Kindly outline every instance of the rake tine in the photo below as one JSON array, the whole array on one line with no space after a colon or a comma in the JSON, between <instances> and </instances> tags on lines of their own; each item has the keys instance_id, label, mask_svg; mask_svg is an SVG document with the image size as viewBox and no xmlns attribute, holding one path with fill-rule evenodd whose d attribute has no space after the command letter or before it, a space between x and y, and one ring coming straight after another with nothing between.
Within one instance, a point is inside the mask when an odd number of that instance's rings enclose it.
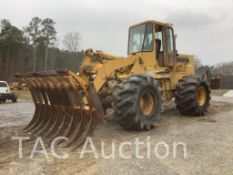
<instances>
[{"instance_id":1,"label":"rake tine","mask_svg":"<svg viewBox=\"0 0 233 175\"><path fill-rule=\"evenodd\" d=\"M61 122L60 124L55 126L56 131L51 137L50 135L49 142L50 142L55 138L61 136L62 136L62 135L64 128L67 124L67 118L65 113L63 111L60 116Z\"/></svg>"},{"instance_id":2,"label":"rake tine","mask_svg":"<svg viewBox=\"0 0 233 175\"><path fill-rule=\"evenodd\" d=\"M74 84L73 80L72 82L69 76L67 76L66 80L69 85L70 85L70 89L67 93L71 107L72 112L69 124L64 132L64 136L70 140L70 138L75 130L75 129L78 125L79 124L78 121L79 120L77 116L77 111L80 112L82 111L80 109L83 105L81 95L78 89L79 84ZM58 141L58 145L62 143L63 141L62 139L59 143ZM77 108L79 109L74 109Z\"/></svg>"},{"instance_id":3,"label":"rake tine","mask_svg":"<svg viewBox=\"0 0 233 175\"><path fill-rule=\"evenodd\" d=\"M88 117L86 116L84 117L85 119L82 124L82 131L81 129L82 133L81 131L79 137L76 141L75 139L72 149L73 150L77 149L78 147L82 145L89 134L92 122L92 118L94 117L88 116Z\"/></svg>"},{"instance_id":4,"label":"rake tine","mask_svg":"<svg viewBox=\"0 0 233 175\"><path fill-rule=\"evenodd\" d=\"M68 143L64 144L64 147L67 147L77 140L80 134L82 127L84 119L83 119L84 117L82 116L83 102L83 98L81 94L81 91L84 89L79 89L80 87L80 82L78 82L74 81L72 77L69 76L67 80L71 87L69 95L70 101L74 111L72 118L73 120L73 125L72 123L68 126L70 126L65 134L66 137L68 137Z\"/></svg>"},{"instance_id":5,"label":"rake tine","mask_svg":"<svg viewBox=\"0 0 233 175\"><path fill-rule=\"evenodd\" d=\"M37 120L35 124L30 128L29 132L33 133L37 133L36 132L41 125L45 119L44 120L45 116L45 111L46 113L45 105L41 104L39 106L40 112L37 118Z\"/></svg>"},{"instance_id":6,"label":"rake tine","mask_svg":"<svg viewBox=\"0 0 233 175\"><path fill-rule=\"evenodd\" d=\"M71 145L75 144L79 145L82 144L89 132L89 127L91 124L91 120L88 122L87 118L90 116L83 115L83 108L84 104L82 103L85 96L85 95L81 97L81 94L79 93L80 89L77 89L81 87L80 81L75 79L71 76L71 77L69 80L69 84L71 84L71 87L74 93L73 92L73 96L75 96L76 102L74 99L74 106L77 106L81 109L75 109L75 116L74 114L75 120L75 127L73 131L73 128L71 128L70 133L72 133L70 137L69 138L69 142L65 144L65 147L71 146ZM82 89L84 93L83 94L87 93L86 92L84 88ZM76 90L76 94L75 92Z\"/></svg>"},{"instance_id":7,"label":"rake tine","mask_svg":"<svg viewBox=\"0 0 233 175\"><path fill-rule=\"evenodd\" d=\"M28 128L26 128L28 129L24 131L29 132L30 132L35 128L37 127L40 122L41 118L41 117L43 114L43 102L41 94L39 88L40 88L37 83L34 83L36 82L31 79L33 78L28 78L28 81L32 84L34 85L33 92L37 99L36 107L38 111L34 117L35 117L35 122Z\"/></svg>"},{"instance_id":8,"label":"rake tine","mask_svg":"<svg viewBox=\"0 0 233 175\"><path fill-rule=\"evenodd\" d=\"M43 82L42 83L38 77L35 82L37 82L40 88L40 90L43 100L43 107L42 105L43 112L41 116L40 114L40 119L39 123L40 122L37 126L37 127L32 130L32 133L36 133L35 134L39 132L47 122L48 118L47 117L49 108L48 110L48 99L47 94L45 88L45 86Z\"/></svg>"},{"instance_id":9,"label":"rake tine","mask_svg":"<svg viewBox=\"0 0 233 175\"><path fill-rule=\"evenodd\" d=\"M66 130L64 131L63 136L67 138L68 138L69 141L69 138L73 131L76 126L75 123L76 125L75 118L74 111L71 116L69 117L71 117L68 125ZM59 145L65 140L62 140L58 142L57 145Z\"/></svg>"},{"instance_id":10,"label":"rake tine","mask_svg":"<svg viewBox=\"0 0 233 175\"><path fill-rule=\"evenodd\" d=\"M47 116L47 121L44 126L39 132L38 130L38 135L44 135L42 134L47 133L51 125L54 120L54 113L52 109L52 105L54 104L54 98L55 100L56 96L54 96L52 91L51 90L52 87L48 80L46 78L40 79L39 79L40 81L47 82L46 86L44 87L46 90L48 100L47 98L48 105L49 104L51 104L47 106L47 111L46 118Z\"/></svg>"},{"instance_id":11,"label":"rake tine","mask_svg":"<svg viewBox=\"0 0 233 175\"><path fill-rule=\"evenodd\" d=\"M69 142L69 143L68 143L63 147L67 147L67 146L70 142L74 142L72 141L75 140L77 136L80 131L81 126L83 118L82 119L80 112L82 111L80 110L75 110L73 113L71 120L71 121L67 130L65 131L64 136L68 138Z\"/></svg>"},{"instance_id":12,"label":"rake tine","mask_svg":"<svg viewBox=\"0 0 233 175\"><path fill-rule=\"evenodd\" d=\"M64 123L64 117L65 113L62 110L62 108L65 108L61 105L54 107L54 116L55 120L51 127L51 128L46 136L47 138L48 136L49 140L51 140L57 136L59 131L59 127L63 124L61 123Z\"/></svg>"},{"instance_id":13,"label":"rake tine","mask_svg":"<svg viewBox=\"0 0 233 175\"><path fill-rule=\"evenodd\" d=\"M54 101L52 107L53 114L54 116L54 120L51 124L51 126L47 134L45 134L45 137L54 138L55 135L57 131L57 129L61 123L62 122L61 118L62 112L60 108L58 107L63 105L62 100L62 98L60 94L59 89L61 86L62 85L58 82L57 82L55 78L51 78L50 80L52 85L54 89L53 90Z\"/></svg>"},{"instance_id":14,"label":"rake tine","mask_svg":"<svg viewBox=\"0 0 233 175\"><path fill-rule=\"evenodd\" d=\"M74 117L75 117L74 123L75 127L73 131L72 132L71 130L72 134L69 138L68 144L67 142L64 146L64 147L68 147L74 143L78 138L80 134L80 132L82 128L83 118L86 118L82 116L82 113L80 116L79 111L75 111Z\"/></svg>"},{"instance_id":15,"label":"rake tine","mask_svg":"<svg viewBox=\"0 0 233 175\"><path fill-rule=\"evenodd\" d=\"M90 104L89 98L87 92L87 90L80 84L81 88L84 89L85 95L84 97L87 99L87 104L89 108L89 111L85 111L84 106L82 106L82 113L83 115L81 117L85 116L81 124L81 129L79 133L77 134L76 139L73 140L74 145L76 145L72 148L75 149L81 145L85 140L87 136L91 133L93 128L96 123L93 119L93 106L90 106L91 102ZM80 82L79 77L78 77L72 73L72 79L78 83L80 83Z\"/></svg>"},{"instance_id":16,"label":"rake tine","mask_svg":"<svg viewBox=\"0 0 233 175\"><path fill-rule=\"evenodd\" d=\"M47 122L41 130L39 130L37 134L41 136L45 136L46 132L47 134L50 128L52 123L53 123L54 119L54 113L50 107L48 110L48 121Z\"/></svg>"},{"instance_id":17,"label":"rake tine","mask_svg":"<svg viewBox=\"0 0 233 175\"><path fill-rule=\"evenodd\" d=\"M36 112L33 118L35 119L32 124L28 125L27 128L26 128L23 130L27 133L29 133L38 125L36 124L40 122L40 116L42 112L43 114L43 110L41 105L39 104L37 104L35 105L37 109L35 109L39 112Z\"/></svg>"},{"instance_id":18,"label":"rake tine","mask_svg":"<svg viewBox=\"0 0 233 175\"><path fill-rule=\"evenodd\" d=\"M61 125L63 121L62 120L63 118L62 117L63 113L58 111L58 108L55 112L54 110L54 116L55 120L52 126L51 127L51 128L45 136L46 137L50 140L51 140L56 137L58 130L59 126Z\"/></svg>"},{"instance_id":19,"label":"rake tine","mask_svg":"<svg viewBox=\"0 0 233 175\"><path fill-rule=\"evenodd\" d=\"M35 105L35 111L33 117L29 123L23 130L26 131L36 122L39 111L38 103L38 99L35 92L33 85L34 84L31 84L28 80L27 82L26 78L23 78L23 81L27 83L28 87L33 99L33 101Z\"/></svg>"},{"instance_id":20,"label":"rake tine","mask_svg":"<svg viewBox=\"0 0 233 175\"><path fill-rule=\"evenodd\" d=\"M67 83L66 85L63 81L61 89L59 89L59 93L62 98L63 106L59 107L62 108L62 113L60 114L64 114L59 116L62 118L62 122L57 126L55 127L59 127L58 128L54 135L53 135L52 139L59 136L63 136L63 134L65 130L69 124L71 116L70 118L70 116L72 112L69 112L71 111L67 109L67 106L70 106L70 103L67 92ZM58 76L57 79L59 79Z\"/></svg>"},{"instance_id":21,"label":"rake tine","mask_svg":"<svg viewBox=\"0 0 233 175\"><path fill-rule=\"evenodd\" d=\"M39 104L35 103L35 110L33 118L31 120L27 126L23 129L25 132L29 132L31 127L35 124L33 123L37 123L36 122L38 118L39 117L37 117L40 110L39 109Z\"/></svg>"}]
</instances>

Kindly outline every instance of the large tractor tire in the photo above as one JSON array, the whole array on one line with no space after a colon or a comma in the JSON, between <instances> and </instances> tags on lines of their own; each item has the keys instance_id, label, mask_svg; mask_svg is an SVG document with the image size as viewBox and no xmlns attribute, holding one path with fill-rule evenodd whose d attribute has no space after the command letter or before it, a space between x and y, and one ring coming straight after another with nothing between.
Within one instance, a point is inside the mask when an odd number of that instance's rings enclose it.
<instances>
[{"instance_id":1,"label":"large tractor tire","mask_svg":"<svg viewBox=\"0 0 233 175\"><path fill-rule=\"evenodd\" d=\"M14 103L17 103L17 98L15 98L17 97L13 98L10 100Z\"/></svg>"},{"instance_id":2,"label":"large tractor tire","mask_svg":"<svg viewBox=\"0 0 233 175\"><path fill-rule=\"evenodd\" d=\"M115 115L118 121L125 129L130 130L135 130L140 131L145 130L149 130L154 127L154 122L160 119L161 107L162 106L161 91L159 85L154 78L148 76L142 75L132 75L122 81L118 86L118 90L114 93L112 106L114 110Z\"/></svg>"},{"instance_id":3,"label":"large tractor tire","mask_svg":"<svg viewBox=\"0 0 233 175\"><path fill-rule=\"evenodd\" d=\"M178 83L177 88L175 94L176 99L175 100L177 107L177 108L181 114L189 116L203 116L207 111L207 107L208 109L210 98L211 100L210 93L211 93L208 82L204 80L197 76L186 76L184 77L183 77L179 84Z\"/></svg>"}]
</instances>

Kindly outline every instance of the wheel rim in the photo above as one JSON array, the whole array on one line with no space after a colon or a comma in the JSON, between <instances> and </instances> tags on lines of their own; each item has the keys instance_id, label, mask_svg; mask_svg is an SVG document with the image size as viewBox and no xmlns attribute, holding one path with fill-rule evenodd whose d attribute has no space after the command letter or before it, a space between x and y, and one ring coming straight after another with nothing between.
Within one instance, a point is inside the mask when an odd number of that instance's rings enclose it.
<instances>
[{"instance_id":1,"label":"wheel rim","mask_svg":"<svg viewBox=\"0 0 233 175\"><path fill-rule=\"evenodd\" d=\"M203 106L205 104L206 100L206 90L204 86L200 86L202 87L199 87L197 97L198 101L198 105L201 106Z\"/></svg>"},{"instance_id":2,"label":"wheel rim","mask_svg":"<svg viewBox=\"0 0 233 175\"><path fill-rule=\"evenodd\" d=\"M140 106L141 110L146 117L150 116L153 112L154 111L154 107L156 103L155 97L153 92L151 91L147 91L145 92L141 95L140 102Z\"/></svg>"}]
</instances>

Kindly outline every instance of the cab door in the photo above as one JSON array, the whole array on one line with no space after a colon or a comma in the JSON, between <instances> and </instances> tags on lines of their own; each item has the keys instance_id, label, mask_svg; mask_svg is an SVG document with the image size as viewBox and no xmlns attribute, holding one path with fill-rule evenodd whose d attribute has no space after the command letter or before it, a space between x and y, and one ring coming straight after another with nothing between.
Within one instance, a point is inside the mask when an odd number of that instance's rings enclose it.
<instances>
[{"instance_id":1,"label":"cab door","mask_svg":"<svg viewBox=\"0 0 233 175\"><path fill-rule=\"evenodd\" d=\"M170 27L165 27L163 31L164 33L165 41L164 46L165 52L164 63L165 67L173 67L175 65L176 61L176 55L177 57L175 42L174 32L172 28Z\"/></svg>"}]
</instances>

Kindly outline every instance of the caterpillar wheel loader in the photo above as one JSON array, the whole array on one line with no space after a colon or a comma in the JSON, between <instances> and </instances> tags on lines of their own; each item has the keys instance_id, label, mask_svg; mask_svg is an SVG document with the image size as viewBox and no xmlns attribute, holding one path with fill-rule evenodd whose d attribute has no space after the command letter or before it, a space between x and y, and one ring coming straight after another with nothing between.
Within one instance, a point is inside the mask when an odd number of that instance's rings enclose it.
<instances>
[{"instance_id":1,"label":"caterpillar wheel loader","mask_svg":"<svg viewBox=\"0 0 233 175\"><path fill-rule=\"evenodd\" d=\"M175 35L171 24L163 23L155 21L145 21L145 22L134 25L129 28L128 47L128 55L126 58L112 55L99 51L87 50L80 68L80 72L76 73L70 70L64 70L45 72L37 72L25 74L18 74L17 77L21 78L27 85L30 91L35 104L35 114L31 121L24 130L28 133L46 137L49 141L58 136L64 136L68 138L68 142L60 142L64 147L69 146L78 147L84 142L86 137L92 133L94 127L99 120L105 118L106 110L109 108L113 109L115 117L124 128L128 130L136 130L140 131L152 129L155 122L160 119L160 115L163 101L168 101L174 98L178 110L182 115L193 116L201 116L205 114L209 105L210 97L210 91L208 83L202 76L195 75L195 70L194 59L192 55L186 55L178 54L176 48Z\"/></svg>"}]
</instances>

